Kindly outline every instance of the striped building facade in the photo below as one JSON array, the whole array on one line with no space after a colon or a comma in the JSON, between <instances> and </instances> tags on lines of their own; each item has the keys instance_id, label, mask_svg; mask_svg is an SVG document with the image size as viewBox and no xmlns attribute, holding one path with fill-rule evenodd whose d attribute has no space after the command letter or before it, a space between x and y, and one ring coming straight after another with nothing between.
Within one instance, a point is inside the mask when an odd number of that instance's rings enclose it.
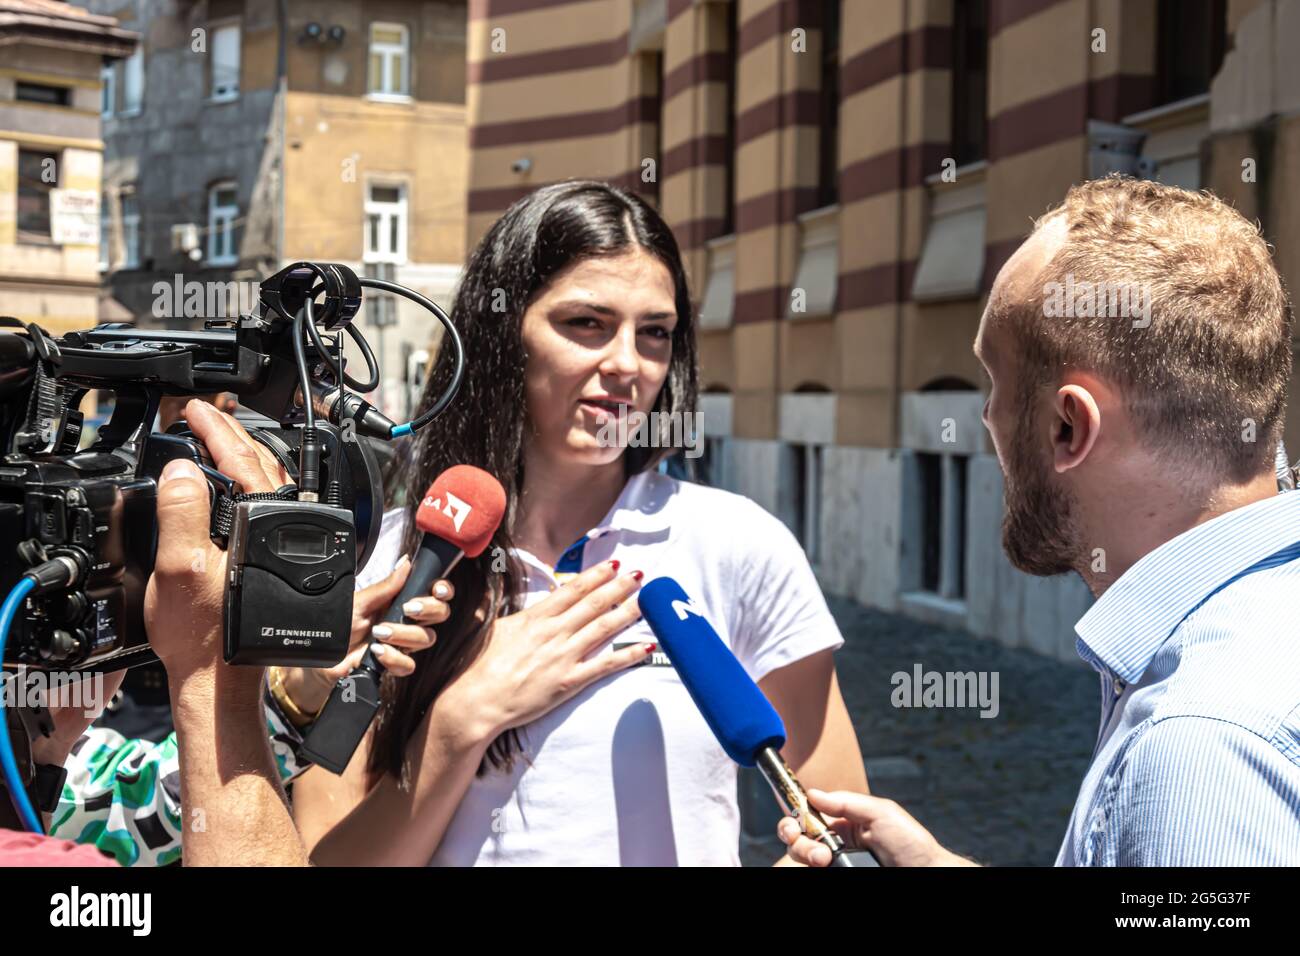
<instances>
[{"instance_id":1,"label":"striped building facade","mask_svg":"<svg viewBox=\"0 0 1300 956\"><path fill-rule=\"evenodd\" d=\"M1077 579L1031 580L1011 568L1000 552L1001 477L980 420L986 380L970 349L992 279L1038 217L1080 181L1117 169L1187 186L1214 188L1264 223L1292 289L1300 285L1300 190L1284 188L1300 174L1300 78L1286 66L1285 43L1300 39L1300 2L1287 0L471 0L468 43L469 243L473 244L509 203L542 184L574 177L602 178L640 192L659 206L683 246L699 311L707 480L749 495L786 521L807 548L828 591L1072 660L1072 625L1091 600Z\"/></svg>"}]
</instances>

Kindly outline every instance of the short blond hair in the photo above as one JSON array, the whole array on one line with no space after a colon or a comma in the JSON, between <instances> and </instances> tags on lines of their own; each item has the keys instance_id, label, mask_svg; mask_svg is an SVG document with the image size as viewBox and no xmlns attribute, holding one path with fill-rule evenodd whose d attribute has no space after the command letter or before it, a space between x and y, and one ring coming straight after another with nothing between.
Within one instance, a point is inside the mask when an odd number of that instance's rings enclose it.
<instances>
[{"instance_id":1,"label":"short blond hair","mask_svg":"<svg viewBox=\"0 0 1300 956\"><path fill-rule=\"evenodd\" d=\"M1012 327L1021 364L1021 398L1028 407L1035 387L1055 382L1071 366L1092 371L1117 384L1144 440L1173 463L1194 464L1214 475L1242 483L1271 468L1284 421L1287 390L1292 368L1292 311L1284 285L1258 227L1213 194L1115 176L1072 187L1062 204L1038 219L1035 229L1064 218L1065 238L1027 300L990 304L994 320L1006 319ZM1049 301L1063 288L1140 290L1148 305L1149 324L1114 315L1114 297L1107 315L1065 315Z\"/></svg>"}]
</instances>

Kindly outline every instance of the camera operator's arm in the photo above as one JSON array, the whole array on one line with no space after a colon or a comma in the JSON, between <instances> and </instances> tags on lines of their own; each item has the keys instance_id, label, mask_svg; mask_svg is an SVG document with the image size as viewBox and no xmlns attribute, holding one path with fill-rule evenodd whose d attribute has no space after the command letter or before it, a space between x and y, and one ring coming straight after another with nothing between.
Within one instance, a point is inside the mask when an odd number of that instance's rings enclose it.
<instances>
[{"instance_id":1,"label":"camera operator's arm","mask_svg":"<svg viewBox=\"0 0 1300 956\"><path fill-rule=\"evenodd\" d=\"M266 734L262 701L263 668L225 666L220 657L222 610L226 555L209 540L208 486L195 465L181 459L168 464L159 480L158 501L159 548L146 594L145 621L151 644L167 670L179 750L181 799L185 809L184 860L189 865L305 865L307 855L290 816ZM245 483L246 492L271 491L269 476L262 488Z\"/></svg>"},{"instance_id":2,"label":"camera operator's arm","mask_svg":"<svg viewBox=\"0 0 1300 956\"><path fill-rule=\"evenodd\" d=\"M55 734L63 740L46 740L37 760L64 766L68 773L59 802L47 829L53 835L93 845L125 866L164 866L181 858L181 837L186 826L180 800L180 772L178 746L175 731L159 742L143 739L130 739L105 726L92 726L69 746L63 734ZM265 727L280 780L286 784L310 764L302 764L295 749L300 737L284 716L267 708ZM105 698L114 687L111 676L105 680ZM202 819L191 815L191 827ZM62 717L56 717L57 724L62 732Z\"/></svg>"}]
</instances>

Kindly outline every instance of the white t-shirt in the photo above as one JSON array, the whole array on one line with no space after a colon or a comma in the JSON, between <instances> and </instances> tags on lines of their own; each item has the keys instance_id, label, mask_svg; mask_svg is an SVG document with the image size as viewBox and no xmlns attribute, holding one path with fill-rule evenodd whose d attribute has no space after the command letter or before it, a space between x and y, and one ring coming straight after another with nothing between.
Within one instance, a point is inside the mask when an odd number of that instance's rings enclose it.
<instances>
[{"instance_id":1,"label":"white t-shirt","mask_svg":"<svg viewBox=\"0 0 1300 956\"><path fill-rule=\"evenodd\" d=\"M430 865L738 865L739 829L736 765L725 755L665 656L657 652L657 664L633 667L589 686L573 698L518 731L523 750L510 773L490 769L471 783ZM613 508L583 546L581 568L616 557L623 571L644 570L646 580L669 575L680 583L755 681L779 667L844 643L800 545L781 522L746 497L644 472L630 479ZM399 558L406 512L386 512L376 552L357 579L360 587L388 574ZM527 606L545 598L555 583L555 571L521 548L514 552L526 571ZM655 641L647 623L638 621L597 654L629 641Z\"/></svg>"}]
</instances>

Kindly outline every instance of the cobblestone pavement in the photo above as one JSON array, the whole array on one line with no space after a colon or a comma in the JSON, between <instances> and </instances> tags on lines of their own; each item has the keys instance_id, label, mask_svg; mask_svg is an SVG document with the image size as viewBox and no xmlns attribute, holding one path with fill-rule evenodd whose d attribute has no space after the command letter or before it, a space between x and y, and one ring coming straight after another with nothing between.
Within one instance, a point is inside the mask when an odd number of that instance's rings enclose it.
<instances>
[{"instance_id":1,"label":"cobblestone pavement","mask_svg":"<svg viewBox=\"0 0 1300 956\"><path fill-rule=\"evenodd\" d=\"M897 800L947 847L987 865L1052 865L1096 739L1099 712L1097 676L1083 664L1055 661L1028 650L1006 648L992 641L872 609L843 599L827 598L847 642L837 655L838 678L866 760L872 792ZM918 663L924 671L998 672L999 712L995 718L980 718L978 708L895 708L891 702L895 672L911 673ZM745 771L740 789L745 825L741 856L746 865L767 865L780 855L771 795L758 775Z\"/></svg>"}]
</instances>

